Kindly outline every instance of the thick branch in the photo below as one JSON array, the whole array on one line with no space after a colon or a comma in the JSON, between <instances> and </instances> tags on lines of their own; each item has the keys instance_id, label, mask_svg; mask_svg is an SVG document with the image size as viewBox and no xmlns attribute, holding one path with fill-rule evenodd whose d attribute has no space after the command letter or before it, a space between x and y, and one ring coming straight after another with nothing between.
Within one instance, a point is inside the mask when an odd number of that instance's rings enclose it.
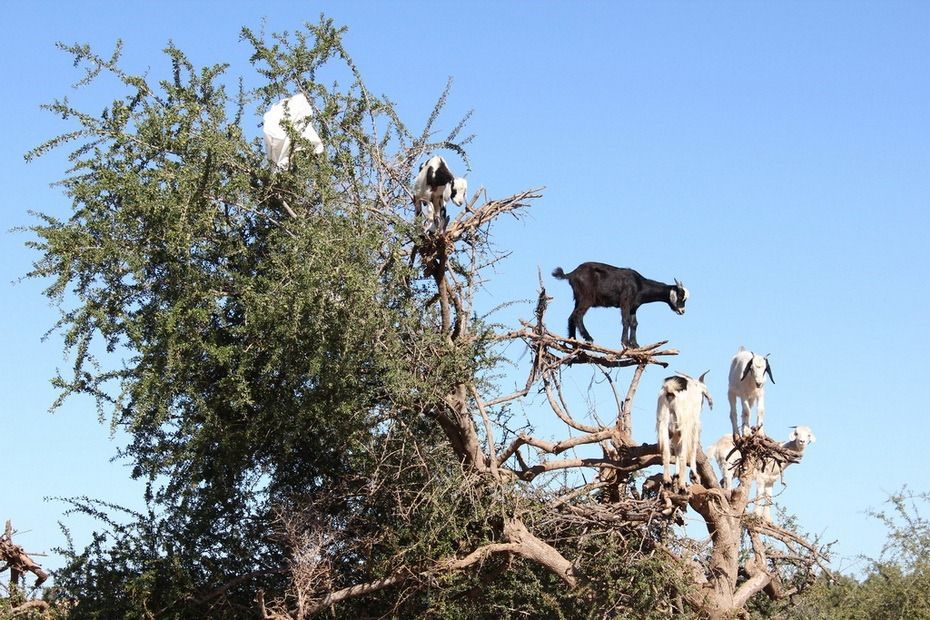
<instances>
[{"instance_id":1,"label":"thick branch","mask_svg":"<svg viewBox=\"0 0 930 620\"><path fill-rule=\"evenodd\" d=\"M578 436L555 442L551 442L526 435L521 433L498 459L498 463L503 463L517 450L524 445L530 445L549 454L559 454L569 449L582 445L596 443L615 436L616 431L612 429L605 429L598 432Z\"/></svg>"},{"instance_id":2,"label":"thick branch","mask_svg":"<svg viewBox=\"0 0 930 620\"><path fill-rule=\"evenodd\" d=\"M44 611L49 608L49 604L43 600L35 599L22 604L9 610L9 616L6 618L12 618L30 611L37 611L39 610Z\"/></svg>"},{"instance_id":3,"label":"thick branch","mask_svg":"<svg viewBox=\"0 0 930 620\"><path fill-rule=\"evenodd\" d=\"M311 615L347 599L365 595L402 583L412 578L427 578L450 572L461 571L497 553L513 553L541 564L557 575L570 586L574 586L577 582L571 562L566 559L555 549L529 532L519 519L510 519L505 523L504 532L505 543L494 543L480 547L462 558L452 557L441 559L431 568L417 572L402 569L390 576L363 584L359 584L328 593L308 611Z\"/></svg>"},{"instance_id":4,"label":"thick branch","mask_svg":"<svg viewBox=\"0 0 930 620\"><path fill-rule=\"evenodd\" d=\"M21 546L14 544L12 540L13 531L11 523L8 519L6 523L4 534L0 536L0 560L9 567L15 582L22 573L31 572L36 576L36 581L35 586L38 587L49 577L48 573L43 570L40 565L33 561Z\"/></svg>"}]
</instances>

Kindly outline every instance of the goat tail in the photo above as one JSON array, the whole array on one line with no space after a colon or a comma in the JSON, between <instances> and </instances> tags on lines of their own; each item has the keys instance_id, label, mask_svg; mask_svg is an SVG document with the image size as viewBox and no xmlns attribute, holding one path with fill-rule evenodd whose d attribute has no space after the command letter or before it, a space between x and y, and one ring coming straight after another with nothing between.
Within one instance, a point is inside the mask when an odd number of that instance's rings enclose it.
<instances>
[{"instance_id":1,"label":"goat tail","mask_svg":"<svg viewBox=\"0 0 930 620\"><path fill-rule=\"evenodd\" d=\"M556 267L553 271L551 275L556 278L559 279L567 279L568 277L565 273L563 269L560 267Z\"/></svg>"}]
</instances>

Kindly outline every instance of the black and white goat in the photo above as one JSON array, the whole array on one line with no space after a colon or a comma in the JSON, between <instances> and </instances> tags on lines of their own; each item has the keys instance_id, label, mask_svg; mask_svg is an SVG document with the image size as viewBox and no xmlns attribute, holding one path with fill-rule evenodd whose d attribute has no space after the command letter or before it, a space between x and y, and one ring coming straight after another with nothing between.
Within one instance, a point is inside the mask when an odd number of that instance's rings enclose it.
<instances>
[{"instance_id":1,"label":"black and white goat","mask_svg":"<svg viewBox=\"0 0 930 620\"><path fill-rule=\"evenodd\" d=\"M767 521L771 521L770 509L772 502L773 487L776 481L782 478L784 471L791 463L787 462L779 462L773 459L765 460L764 465L753 472L751 480L755 482L757 495L755 502L755 514L763 518ZM732 435L725 435L709 447L706 454L708 458L716 461L723 477L722 486L726 489L732 488L733 470L740 456L739 451L734 451L734 441ZM796 452L802 456L807 446L817 440L809 426L795 426L792 431L789 440L781 443L782 447Z\"/></svg>"},{"instance_id":2,"label":"black and white goat","mask_svg":"<svg viewBox=\"0 0 930 620\"><path fill-rule=\"evenodd\" d=\"M444 159L439 156L433 156L421 165L414 184L413 193L414 208L424 216L424 233L434 232L443 233L449 219L446 213L446 203L451 200L455 204L461 207L466 199L467 187L467 180L460 177L456 178L449 169Z\"/></svg>"},{"instance_id":3,"label":"black and white goat","mask_svg":"<svg viewBox=\"0 0 930 620\"><path fill-rule=\"evenodd\" d=\"M741 346L732 359L729 374L728 396L730 408L730 417L734 436L740 435L740 430L737 425L736 402L737 398L741 399L742 409L742 435L750 434L749 422L752 405L757 407L757 423L756 432L763 433L765 411L764 394L765 374L775 384L767 354L763 356L755 354Z\"/></svg>"},{"instance_id":4,"label":"black and white goat","mask_svg":"<svg viewBox=\"0 0 930 620\"><path fill-rule=\"evenodd\" d=\"M685 304L689 296L688 290L676 279L673 285L645 278L633 269L616 267L599 262L584 262L567 275L559 266L551 274L558 279L567 279L572 288L575 306L568 320L568 338L575 338L576 326L580 329L582 337L589 342L593 340L584 325L583 318L590 307L617 307L621 309L622 329L621 344L626 347L638 348L636 337L637 322L636 311L643 303L664 302L679 315L685 314Z\"/></svg>"},{"instance_id":5,"label":"black and white goat","mask_svg":"<svg viewBox=\"0 0 930 620\"><path fill-rule=\"evenodd\" d=\"M675 455L677 464L677 487L686 489L691 479L685 475L686 463L691 472L696 472L696 456L700 448L700 413L705 398L711 410L713 406L713 401L704 382L705 373L696 380L683 374L666 378L659 393L657 405L657 427L658 447L661 453L663 466L663 482L671 483L670 468L671 455Z\"/></svg>"}]
</instances>

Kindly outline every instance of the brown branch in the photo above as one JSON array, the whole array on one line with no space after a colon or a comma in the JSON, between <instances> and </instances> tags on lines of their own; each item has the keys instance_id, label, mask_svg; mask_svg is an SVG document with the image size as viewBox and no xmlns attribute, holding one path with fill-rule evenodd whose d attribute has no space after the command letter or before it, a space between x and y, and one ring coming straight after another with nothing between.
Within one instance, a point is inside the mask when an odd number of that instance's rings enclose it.
<instances>
[{"instance_id":1,"label":"brown branch","mask_svg":"<svg viewBox=\"0 0 930 620\"><path fill-rule=\"evenodd\" d=\"M577 582L571 562L566 559L554 548L529 532L520 519L509 519L504 526L504 539L509 542L489 544L474 550L462 558L452 557L441 559L431 568L417 572L402 569L387 577L367 583L350 586L327 594L307 611L311 615L347 599L365 595L402 583L412 578L430 578L444 573L461 571L497 553L513 553L539 563L553 572L569 585L574 586ZM265 608L263 595L259 592L259 603L265 620L274 620L280 616L269 614Z\"/></svg>"},{"instance_id":2,"label":"brown branch","mask_svg":"<svg viewBox=\"0 0 930 620\"><path fill-rule=\"evenodd\" d=\"M819 567L827 576L832 578L833 574L829 567L824 564L824 554L817 545L808 541L804 538L797 534L784 529L766 521L761 519L751 519L746 524L746 529L750 531L756 531L776 539L785 544L793 543L805 549L810 555L811 561Z\"/></svg>"},{"instance_id":3,"label":"brown branch","mask_svg":"<svg viewBox=\"0 0 930 620\"><path fill-rule=\"evenodd\" d=\"M484 424L488 449L488 459L491 473L496 479L498 476L498 461L493 430L490 419L476 388L471 385L471 392L481 416Z\"/></svg>"},{"instance_id":4,"label":"brown branch","mask_svg":"<svg viewBox=\"0 0 930 620\"><path fill-rule=\"evenodd\" d=\"M4 562L11 571L11 581L16 582L21 574L28 572L33 573L36 577L35 587L39 587L49 576L47 572L42 569L40 565L33 561L21 546L14 544L12 540L13 532L11 521L7 520L4 533L0 537L0 561Z\"/></svg>"},{"instance_id":5,"label":"brown branch","mask_svg":"<svg viewBox=\"0 0 930 620\"><path fill-rule=\"evenodd\" d=\"M640 380L645 369L645 364L641 363L637 367L632 378L625 398L622 404L619 416L616 425L617 429L620 433L621 439L624 445L628 445L632 444L632 412L633 400Z\"/></svg>"},{"instance_id":6,"label":"brown branch","mask_svg":"<svg viewBox=\"0 0 930 620\"><path fill-rule=\"evenodd\" d=\"M593 433L600 432L603 428L588 425L576 421L564 410L562 405L564 401L561 396L561 388L557 382L550 379L548 375L543 375L543 383L546 395L551 408L556 415L566 424L572 428L587 433ZM559 396L559 402L557 402L552 391L551 383L555 383Z\"/></svg>"},{"instance_id":7,"label":"brown branch","mask_svg":"<svg viewBox=\"0 0 930 620\"><path fill-rule=\"evenodd\" d=\"M45 600L34 599L26 602L16 607L10 609L8 618L12 618L21 614L36 610L46 611L49 607L49 605Z\"/></svg>"},{"instance_id":8,"label":"brown branch","mask_svg":"<svg viewBox=\"0 0 930 620\"><path fill-rule=\"evenodd\" d=\"M542 187L527 190L503 199L489 201L475 210L463 209L447 227L445 235L450 242L454 242L466 234L473 231L490 222L504 213L512 213L528 205L526 201L541 198Z\"/></svg>"},{"instance_id":9,"label":"brown branch","mask_svg":"<svg viewBox=\"0 0 930 620\"><path fill-rule=\"evenodd\" d=\"M766 557L765 548L757 532L750 532L750 538L753 557L745 562L744 567L750 578L734 591L734 606L743 607L753 595L766 588L773 582L773 576L766 568Z\"/></svg>"},{"instance_id":10,"label":"brown branch","mask_svg":"<svg viewBox=\"0 0 930 620\"><path fill-rule=\"evenodd\" d=\"M415 575L404 573L399 573L384 578L363 584L359 584L329 593L307 611L310 616L319 611L330 607L344 600L372 593L403 582ZM422 575L428 574L430 572L425 570Z\"/></svg>"},{"instance_id":11,"label":"brown branch","mask_svg":"<svg viewBox=\"0 0 930 620\"><path fill-rule=\"evenodd\" d=\"M511 519L506 522L504 528L504 536L508 541L519 544L515 553L543 565L559 577L569 586L574 587L577 583L573 565L553 547L532 534L519 519Z\"/></svg>"},{"instance_id":12,"label":"brown branch","mask_svg":"<svg viewBox=\"0 0 930 620\"><path fill-rule=\"evenodd\" d=\"M522 439L524 443L535 447L545 452L556 455L575 447L588 444L595 443L614 437L617 432L613 429L605 429L598 432L572 437L555 442L548 441L521 434L518 439Z\"/></svg>"}]
</instances>

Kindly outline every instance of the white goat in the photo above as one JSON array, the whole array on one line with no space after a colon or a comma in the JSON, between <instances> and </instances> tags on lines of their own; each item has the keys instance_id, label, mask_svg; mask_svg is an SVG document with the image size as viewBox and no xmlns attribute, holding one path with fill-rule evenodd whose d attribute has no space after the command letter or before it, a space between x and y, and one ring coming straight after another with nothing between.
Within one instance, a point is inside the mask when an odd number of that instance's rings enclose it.
<instances>
[{"instance_id":1,"label":"white goat","mask_svg":"<svg viewBox=\"0 0 930 620\"><path fill-rule=\"evenodd\" d=\"M700 448L700 414L703 402L706 397L709 408L713 409L713 401L703 381L707 371L697 380L684 375L669 377L665 380L659 393L657 407L657 424L658 446L662 454L663 472L663 482L671 483L670 468L671 455L675 454L677 465L677 486L682 489L688 486L690 479L685 476L685 467L687 462L691 472L696 472L696 455Z\"/></svg>"},{"instance_id":2,"label":"white goat","mask_svg":"<svg viewBox=\"0 0 930 620\"><path fill-rule=\"evenodd\" d=\"M755 501L755 514L762 517L767 521L771 521L770 506L771 508L773 486L777 480L782 478L784 471L790 463L780 463L770 459L764 466L754 471L752 477L756 484L756 491L758 496ZM728 489L732 488L733 470L740 456L737 451L733 451L734 443L732 435L725 435L709 447L706 453L707 457L716 461L722 473L723 479L723 488ZM794 426L788 441L782 442L780 446L803 455L805 448L816 439L810 427L804 426Z\"/></svg>"},{"instance_id":3,"label":"white goat","mask_svg":"<svg viewBox=\"0 0 930 620\"><path fill-rule=\"evenodd\" d=\"M263 130L266 155L271 162L281 168L287 168L291 153L300 149L299 145L292 149L291 140L282 124L283 120L287 119L302 138L308 140L313 146L314 153L321 154L324 150L323 142L311 124L310 119L314 113L313 109L304 94L301 93L274 104L263 116Z\"/></svg>"},{"instance_id":4,"label":"white goat","mask_svg":"<svg viewBox=\"0 0 930 620\"><path fill-rule=\"evenodd\" d=\"M737 397L742 401L742 435L750 434L749 420L752 406L757 406L757 423L756 432L763 433L764 416L765 412L764 395L765 373L775 383L767 356L756 355L741 346L732 359L729 374L728 398L730 407L730 418L734 436L740 435L740 430L737 425L736 404Z\"/></svg>"},{"instance_id":5,"label":"white goat","mask_svg":"<svg viewBox=\"0 0 930 620\"><path fill-rule=\"evenodd\" d=\"M446 214L445 204L450 200L458 206L462 206L466 198L467 188L467 180L460 177L456 178L449 169L444 159L439 156L434 156L422 164L414 184L413 193L413 201L416 210L424 215L424 233L435 232L443 233L449 218Z\"/></svg>"}]
</instances>

